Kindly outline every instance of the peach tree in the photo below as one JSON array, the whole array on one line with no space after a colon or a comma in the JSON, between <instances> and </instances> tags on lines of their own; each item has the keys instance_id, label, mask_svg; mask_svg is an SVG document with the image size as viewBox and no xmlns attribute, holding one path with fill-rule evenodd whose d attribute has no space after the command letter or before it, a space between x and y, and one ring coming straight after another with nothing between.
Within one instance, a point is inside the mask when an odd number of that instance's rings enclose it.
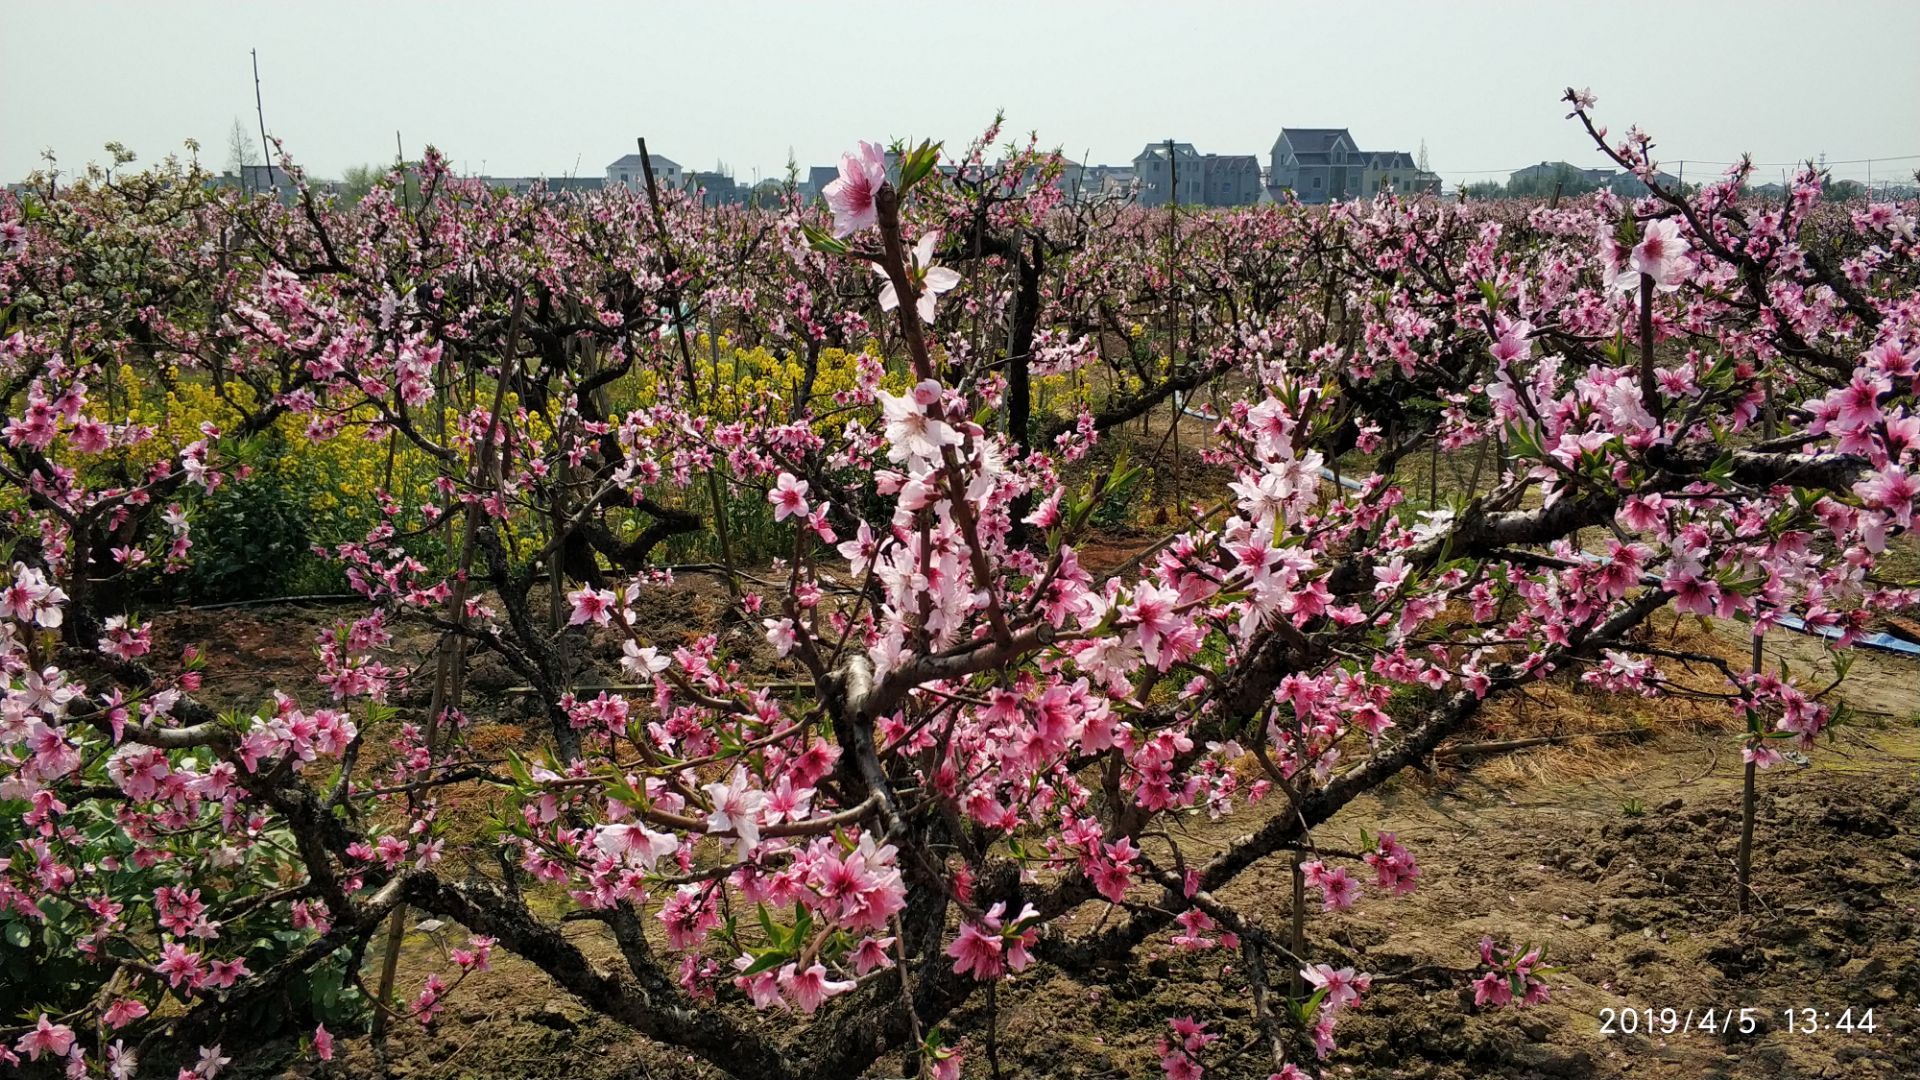
<instances>
[{"instance_id":1,"label":"peach tree","mask_svg":"<svg viewBox=\"0 0 1920 1080\"><path fill-rule=\"evenodd\" d=\"M1880 569L1887 545L1913 526L1920 364L1913 205L1832 209L1808 169L1777 206L1744 196L1744 166L1690 193L1661 188L1644 134L1612 144L1573 91L1574 115L1651 193L1488 208L1421 198L1168 216L1062 201L1055 160L1029 146L989 165L982 143L943 164L938 145L859 146L818 208L710 209L674 192L512 197L451 176L437 156L348 209L303 186L290 202L205 193L192 170L111 176L0 203L0 469L8 553L0 641L8 688L0 728L0 928L33 969L6 968L8 1062L125 1078L143 1056L209 1079L260 1025L235 1022L293 1000L318 1058L364 1021L433 1024L460 984L510 952L592 1010L738 1077L847 1077L896 1056L907 1071L954 1078L970 1070L951 1018L1011 973L1049 964L1097 980L1156 940L1214 958L1251 1019L1181 1018L1160 1046L1166 1074L1314 1075L1377 976L1305 930L1314 912L1401 901L1421 880L1418 854L1387 833L1339 844L1327 828L1354 799L1428 759L1490 704L1546 679L1575 678L1607 692L1716 695L1749 719L1740 747L1755 770L1816 739L1836 716L1821 688L1659 644L1642 631L1663 609L1740 621L1757 634L1789 614L1850 637L1917 594ZM197 502L237 476L237 443L292 416L306 433L428 463L431 499L375 494L368 534L330 549L359 602L315 643L319 672L226 712L207 703L200 657L163 652L128 583L192 563ZM1193 412L1207 394L1208 461L1231 476L1117 569L1082 561L1091 516L1130 476L1099 444L1160 404ZM719 417L700 364L726 337L813 361L829 346L861 353L853 388L777 396ZM167 444L115 414L124 365L151 382L214 385L238 420ZM1551 981L1537 952L1490 942L1457 973L1484 1005L1541 1001ZM525 745L499 750L465 673L484 654L520 678L536 722ZM649 611L677 573L718 579L728 616L700 633L666 633ZM464 928L436 974L395 989L394 947L413 912ZM1229 886L1274 859L1290 859L1302 893L1291 931L1236 902ZM1057 418L1035 415L1031 380L1079 370L1105 392ZM781 558L745 565L730 542L742 502L765 507ZM1217 851L1183 851L1169 820L1238 814L1248 827ZM1476 463L1465 491L1409 482L1403 465L1438 453ZM665 548L694 531L717 536L719 561L672 567ZM1680 663L1722 671L1714 691L1668 678ZM603 952L564 929L593 924Z\"/></svg>"}]
</instances>

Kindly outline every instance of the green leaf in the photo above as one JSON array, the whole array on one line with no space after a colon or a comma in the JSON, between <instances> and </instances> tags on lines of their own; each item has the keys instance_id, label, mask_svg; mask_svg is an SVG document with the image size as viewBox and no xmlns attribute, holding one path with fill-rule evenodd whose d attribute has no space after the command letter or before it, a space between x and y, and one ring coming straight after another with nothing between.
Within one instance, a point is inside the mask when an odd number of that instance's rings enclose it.
<instances>
[{"instance_id":1,"label":"green leaf","mask_svg":"<svg viewBox=\"0 0 1920 1080\"><path fill-rule=\"evenodd\" d=\"M1734 362L1730 357L1723 355L1717 359L1707 372L1699 381L1701 385L1712 388L1725 388L1731 385L1734 371Z\"/></svg>"},{"instance_id":2,"label":"green leaf","mask_svg":"<svg viewBox=\"0 0 1920 1080\"><path fill-rule=\"evenodd\" d=\"M515 750L509 747L506 751L509 772L520 785L526 788L533 788L533 781L527 763Z\"/></svg>"},{"instance_id":3,"label":"green leaf","mask_svg":"<svg viewBox=\"0 0 1920 1080\"><path fill-rule=\"evenodd\" d=\"M1518 422L1508 425L1508 445L1514 456L1537 459L1545 456L1542 448L1529 429Z\"/></svg>"},{"instance_id":4,"label":"green leaf","mask_svg":"<svg viewBox=\"0 0 1920 1080\"><path fill-rule=\"evenodd\" d=\"M1832 657L1836 681L1845 681L1859 654L1849 651L1836 651Z\"/></svg>"},{"instance_id":5,"label":"green leaf","mask_svg":"<svg viewBox=\"0 0 1920 1080\"><path fill-rule=\"evenodd\" d=\"M782 949L770 949L755 952L756 960L739 974L743 976L751 976L775 969L787 962L791 955L789 951Z\"/></svg>"},{"instance_id":6,"label":"green leaf","mask_svg":"<svg viewBox=\"0 0 1920 1080\"><path fill-rule=\"evenodd\" d=\"M845 242L825 232L810 225L802 224L802 231L812 249L830 254L847 255L851 250Z\"/></svg>"},{"instance_id":7,"label":"green leaf","mask_svg":"<svg viewBox=\"0 0 1920 1080\"><path fill-rule=\"evenodd\" d=\"M948 1056L949 1052L946 1048L944 1036L940 1028L936 1025L927 1032L922 1044L923 1052L938 1059L943 1059Z\"/></svg>"},{"instance_id":8,"label":"green leaf","mask_svg":"<svg viewBox=\"0 0 1920 1080\"><path fill-rule=\"evenodd\" d=\"M1323 985L1304 1001L1299 1003L1295 1008L1296 1020L1303 1025L1311 1024L1315 1015L1328 993L1328 988Z\"/></svg>"},{"instance_id":9,"label":"green leaf","mask_svg":"<svg viewBox=\"0 0 1920 1080\"><path fill-rule=\"evenodd\" d=\"M1704 478L1720 486L1726 486L1732 481L1733 466L1734 460L1731 451L1723 454L1714 461L1703 474Z\"/></svg>"},{"instance_id":10,"label":"green leaf","mask_svg":"<svg viewBox=\"0 0 1920 1080\"><path fill-rule=\"evenodd\" d=\"M901 162L898 190L903 194L915 184L931 173L937 164L942 144L928 140L921 143L919 147L907 154Z\"/></svg>"}]
</instances>

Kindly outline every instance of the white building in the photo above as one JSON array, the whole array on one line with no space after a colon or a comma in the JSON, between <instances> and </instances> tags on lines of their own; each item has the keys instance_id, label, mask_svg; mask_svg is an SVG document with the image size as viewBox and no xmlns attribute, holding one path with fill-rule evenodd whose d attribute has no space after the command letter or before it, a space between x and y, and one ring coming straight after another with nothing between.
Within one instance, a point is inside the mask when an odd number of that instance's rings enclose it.
<instances>
[{"instance_id":1,"label":"white building","mask_svg":"<svg viewBox=\"0 0 1920 1080\"><path fill-rule=\"evenodd\" d=\"M646 186L645 170L640 154L632 153L623 156L607 166L605 174L605 188L620 186L636 191L644 191ZM656 183L661 189L678 189L683 185L684 173L682 166L670 159L656 153L649 156Z\"/></svg>"}]
</instances>

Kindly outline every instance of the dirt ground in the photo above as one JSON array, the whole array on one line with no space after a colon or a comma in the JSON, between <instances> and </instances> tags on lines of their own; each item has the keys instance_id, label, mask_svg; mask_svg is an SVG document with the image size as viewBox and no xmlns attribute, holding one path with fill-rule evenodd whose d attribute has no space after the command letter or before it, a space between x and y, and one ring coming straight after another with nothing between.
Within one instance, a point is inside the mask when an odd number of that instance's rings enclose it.
<instances>
[{"instance_id":1,"label":"dirt ground","mask_svg":"<svg viewBox=\"0 0 1920 1080\"><path fill-rule=\"evenodd\" d=\"M1920 664L1862 651L1845 690L1858 721L1801 768L1783 767L1760 776L1754 914L1738 916L1732 863L1739 833L1740 761L1725 735L1691 723L1643 744L1607 751L1607 768L1558 747L1513 754L1499 784L1479 772L1401 778L1317 830L1326 846L1357 847L1359 829L1394 831L1422 861L1422 885L1403 900L1368 898L1350 914L1310 916L1307 947L1315 960L1376 973L1381 985L1340 1027L1341 1048L1323 1066L1331 1077L1457 1080L1476 1078L1920 1078L1920 715ZM1152 1045L1175 1015L1211 1020L1233 1050L1250 1043L1251 1023L1233 957L1175 952L1163 937L1122 976L1099 986L1050 972L1031 974L1002 993L999 1038L1005 1075L1093 1078L1159 1076ZM1399 981L1396 973L1471 966L1480 938L1543 946L1557 972L1550 1003L1529 1009L1476 1010L1459 976L1431 973ZM1688 1011L1753 1009L1755 1032L1731 1037L1697 1031L1664 1035L1602 1033L1603 1010L1652 1011L1663 1029L1669 1007L1683 1025ZM1290 890L1288 868L1276 860L1239 879L1221 897L1270 926L1284 926ZM1769 660L1805 672L1825 666L1824 650L1805 637L1776 633L1766 642ZM1182 844L1191 858L1250 827L1246 819L1198 826ZM1268 1069L1251 1054L1210 1067L1208 1076L1264 1077ZM985 1017L969 1013L977 1057ZM1814 1009L1823 1030L1808 1032L1804 1009ZM1851 1008L1855 1031L1833 1029ZM1858 1028L1870 1008L1876 1031Z\"/></svg>"},{"instance_id":2,"label":"dirt ground","mask_svg":"<svg viewBox=\"0 0 1920 1080\"><path fill-rule=\"evenodd\" d=\"M1641 725L1653 734L1637 744L1571 742L1402 778L1350 807L1315 834L1327 847L1357 848L1360 829L1393 831L1421 860L1421 888L1393 900L1371 890L1353 913L1310 915L1306 946L1313 959L1375 973L1379 984L1340 1027L1340 1050L1321 1066L1332 1078L1654 1078L1693 1079L1920 1078L1920 663L1863 650L1842 693L1855 717L1802 768L1787 764L1761 775L1754 914L1737 915L1733 879L1741 772L1737 748L1704 706L1545 690L1528 703L1491 715L1472 739ZM1162 934L1126 970L1083 981L1039 966L1001 985L996 1029L1002 1077L1158 1078L1154 1045L1171 1017L1193 1015L1225 1035L1207 1059L1208 1077L1265 1078L1267 1064L1247 1048L1253 1031L1236 954L1176 952ZM321 1073L295 1059L291 1043L243 1062L249 1075L395 1076L433 1080L504 1077L579 1077L588 1080L705 1080L718 1072L593 1016L529 966L500 954L492 971L463 985L433 1031L398 1031L381 1065L364 1040L343 1041L341 1058ZM237 706L270 681L311 668L309 634L336 616L315 607L183 614L164 620L166 640L207 642L209 687ZM1476 1010L1463 986L1480 938L1544 946L1557 971L1550 1003L1529 1009ZM1270 927L1286 924L1288 868L1276 859L1241 877L1222 897ZM1754 1033L1646 1035L1645 1010L1668 1010L1753 1010ZM465 936L451 926L408 935L399 986L415 988ZM1270 807L1251 807L1222 822L1187 821L1180 843L1191 859L1256 826ZM947 1025L968 1051L967 1078L988 1078L986 1012L976 1004ZM1817 641L1778 631L1766 641L1770 662L1816 672L1827 662ZM1738 629L1659 624L1732 656L1746 653ZM716 599L690 584L669 615L693 625ZM510 687L482 685L501 737L512 732ZM1602 1033L1606 1009L1638 1012L1638 1034ZM567 925L594 955L612 955L592 924ZM1857 1030L1832 1029L1849 1008ZM898 1075L895 1061L869 1075ZM1807 1032L1806 1008L1823 1030Z\"/></svg>"},{"instance_id":3,"label":"dirt ground","mask_svg":"<svg viewBox=\"0 0 1920 1080\"><path fill-rule=\"evenodd\" d=\"M1373 972L1377 986L1340 1027L1340 1050L1314 1067L1331 1078L1437 1080L1568 1078L1683 1080L1920 1079L1920 661L1862 650L1840 695L1854 715L1803 767L1787 764L1761 775L1753 914L1736 913L1733 860L1739 830L1740 760L1724 709L1711 703L1626 698L1549 684L1485 712L1466 742L1552 735L1567 742L1407 774L1345 810L1315 834L1325 847L1358 848L1360 830L1395 832L1422 864L1421 888L1400 900L1369 891L1355 912L1309 916L1306 948L1312 960ZM1163 933L1126 969L1083 980L1038 966L1001 984L995 1031L1001 1077L1159 1078L1155 1045L1172 1017L1193 1016L1224 1035L1204 1059L1208 1077L1263 1079L1271 1069L1257 1052L1238 955L1176 952ZM527 964L497 953L494 970L462 985L431 1032L403 1024L380 1059L363 1039L342 1040L340 1060L322 1070L298 1060L291 1042L236 1063L243 1076L274 1076L707 1080L719 1072L592 1015ZM270 685L313 694L313 636L350 609L313 604L165 613L157 622L162 652L199 642L207 655L205 699L221 708L257 709ZM1550 1003L1529 1009L1476 1010L1464 985L1480 938L1544 947L1555 972ZM649 637L666 642L717 631L736 654L767 651L755 628L720 620L723 597L714 581L692 577L658 594L646 617ZM1122 565L1165 530L1181 489L1130 493L1082 549L1082 562L1098 572ZM513 674L484 657L469 669L475 745L529 743ZM1267 926L1284 927L1289 917L1289 870L1272 859L1224 890L1223 899ZM398 984L410 995L466 935L450 926L408 934ZM1659 617L1655 634L1745 664L1748 644L1738 628ZM1256 805L1222 822L1178 822L1182 853L1193 860L1258 825L1273 808ZM1769 664L1825 679L1832 663L1816 639L1777 630L1765 642ZM994 1077L986 1052L990 1018L977 1003L946 1025L968 1052L968 1080ZM1690 1013L1752 1010L1753 1033L1645 1032L1669 1008L1678 1024ZM568 923L564 929L595 957L614 955L596 924ZM390 662L421 663L432 639L413 633ZM1128 439L1133 461L1159 460L1166 439ZM580 656L612 679L611 650L583 644ZM1469 463L1442 461L1442 488L1464 487ZM1206 424L1182 424L1183 457L1206 443ZM1603 1019L1634 1012L1635 1033L1605 1033ZM896 1058L869 1075L898 1075ZM1589 737L1631 730L1633 741ZM1833 1027L1849 1009L1855 1031ZM777 1032L780 1014L755 1018ZM478 815L479 796L456 812ZM1110 463L1109 445L1088 468Z\"/></svg>"},{"instance_id":4,"label":"dirt ground","mask_svg":"<svg viewBox=\"0 0 1920 1080\"><path fill-rule=\"evenodd\" d=\"M1690 738L1635 749L1630 772L1604 779L1500 789L1463 779L1447 790L1402 783L1354 806L1319 832L1324 843L1354 846L1358 827L1394 830L1422 859L1422 887L1404 900L1367 900L1351 914L1309 917L1309 950L1314 959L1388 976L1432 966L1469 967L1479 938L1544 946L1557 973L1550 1004L1523 1010L1476 1011L1456 976L1383 983L1340 1029L1342 1048L1326 1063L1332 1076L1466 1079L1480 1077L1920 1077L1920 781L1920 740L1911 728L1858 731L1805 770L1763 776L1756 859L1757 912L1743 919L1735 913L1732 866L1738 833L1739 769ZM1093 986L1050 973L1005 996L1001 1041L1017 1075L1091 1077L1154 1076L1152 1046L1170 1016L1225 1017L1238 1042L1248 1038L1247 1012L1229 960L1173 954L1164 943L1113 985ZM1751 1037L1602 1035L1602 1009L1669 1009L1754 1009L1759 1029ZM1260 866L1225 892L1222 898L1282 926L1289 884L1286 867ZM1843 1010L1874 1010L1877 1033L1789 1033L1783 1009L1820 1009L1829 1028ZM1209 1075L1261 1076L1265 1070L1244 1059Z\"/></svg>"}]
</instances>

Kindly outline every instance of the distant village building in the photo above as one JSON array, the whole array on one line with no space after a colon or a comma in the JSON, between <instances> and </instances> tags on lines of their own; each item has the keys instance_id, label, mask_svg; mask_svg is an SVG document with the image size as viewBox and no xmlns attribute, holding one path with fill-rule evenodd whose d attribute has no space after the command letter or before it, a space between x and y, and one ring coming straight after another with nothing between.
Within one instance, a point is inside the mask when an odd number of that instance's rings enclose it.
<instances>
[{"instance_id":1,"label":"distant village building","mask_svg":"<svg viewBox=\"0 0 1920 1080\"><path fill-rule=\"evenodd\" d=\"M1104 196L1124 196L1131 199L1138 186L1138 176L1131 167L1099 166L1087 179L1090 188L1097 179L1099 193Z\"/></svg>"},{"instance_id":2,"label":"distant village building","mask_svg":"<svg viewBox=\"0 0 1920 1080\"><path fill-rule=\"evenodd\" d=\"M1386 192L1404 195L1427 194L1439 195L1442 181L1437 174L1422 171L1412 154L1402 151L1374 151L1363 173L1364 194L1369 197Z\"/></svg>"},{"instance_id":3,"label":"distant village building","mask_svg":"<svg viewBox=\"0 0 1920 1080\"><path fill-rule=\"evenodd\" d=\"M1639 198L1651 194L1651 190L1645 181L1635 174L1628 172L1621 172L1610 179L1606 185L1615 195L1625 198ZM1680 188L1679 178L1656 169L1652 180L1663 189L1673 193Z\"/></svg>"},{"instance_id":4,"label":"distant village building","mask_svg":"<svg viewBox=\"0 0 1920 1080\"><path fill-rule=\"evenodd\" d=\"M731 176L719 171L698 171L687 174L688 189L701 192L703 205L716 206L745 204L749 188L737 184Z\"/></svg>"},{"instance_id":5,"label":"distant village building","mask_svg":"<svg viewBox=\"0 0 1920 1080\"><path fill-rule=\"evenodd\" d=\"M1616 176L1615 170L1604 168L1584 169L1562 161L1544 161L1512 172L1508 180L1509 191L1522 191L1534 188L1550 190L1556 184L1590 190L1608 186Z\"/></svg>"},{"instance_id":6,"label":"distant village building","mask_svg":"<svg viewBox=\"0 0 1920 1080\"><path fill-rule=\"evenodd\" d=\"M1362 151L1346 128L1284 128L1271 149L1268 182L1277 194L1290 190L1301 203L1320 204L1372 196L1387 192L1402 194L1439 193L1441 179L1435 174L1421 170L1411 154L1401 151Z\"/></svg>"},{"instance_id":7,"label":"distant village building","mask_svg":"<svg viewBox=\"0 0 1920 1080\"><path fill-rule=\"evenodd\" d=\"M605 183L603 177L564 176L545 178L545 185L549 193L588 194L604 191Z\"/></svg>"},{"instance_id":8,"label":"distant village building","mask_svg":"<svg viewBox=\"0 0 1920 1080\"><path fill-rule=\"evenodd\" d=\"M275 166L263 164L242 164L238 176L238 184L244 190L250 192L259 192L289 190L293 188L292 180L285 171Z\"/></svg>"},{"instance_id":9,"label":"distant village building","mask_svg":"<svg viewBox=\"0 0 1920 1080\"><path fill-rule=\"evenodd\" d=\"M1261 170L1256 155L1226 155L1208 154L1202 157L1204 198L1206 205L1223 207L1251 205L1259 201L1263 188Z\"/></svg>"},{"instance_id":10,"label":"distant village building","mask_svg":"<svg viewBox=\"0 0 1920 1080\"><path fill-rule=\"evenodd\" d=\"M207 188L233 188L249 194L270 194L282 202L291 202L297 197L298 185L287 171L277 166L256 164L242 165L239 173L225 171L207 181ZM340 188L340 181L306 176L305 182L309 190L318 196L335 192Z\"/></svg>"},{"instance_id":11,"label":"distant village building","mask_svg":"<svg viewBox=\"0 0 1920 1080\"><path fill-rule=\"evenodd\" d=\"M1175 199L1182 204L1225 207L1253 204L1259 200L1261 183L1258 161L1253 155L1199 154L1191 144L1170 141L1149 144L1132 160L1139 204L1146 207L1161 206Z\"/></svg>"},{"instance_id":12,"label":"distant village building","mask_svg":"<svg viewBox=\"0 0 1920 1080\"><path fill-rule=\"evenodd\" d=\"M1126 166L1086 165L1071 162L1063 165L1054 186L1069 200L1087 202L1117 197L1130 197L1136 177L1134 170Z\"/></svg>"},{"instance_id":13,"label":"distant village building","mask_svg":"<svg viewBox=\"0 0 1920 1080\"><path fill-rule=\"evenodd\" d=\"M805 181L798 185L798 192L804 202L824 198L826 187L838 179L841 174L837 166L814 166L809 169ZM884 152L885 173L890 182L898 184L900 176L900 166L904 155L898 151L889 149ZM960 175L959 167L949 164L940 164L935 167L942 174L950 179Z\"/></svg>"},{"instance_id":14,"label":"distant village building","mask_svg":"<svg viewBox=\"0 0 1920 1080\"><path fill-rule=\"evenodd\" d=\"M1173 200L1188 206L1203 203L1204 179L1200 156L1191 143L1169 142L1149 143L1133 160L1133 170L1138 181L1137 200L1142 207L1162 206Z\"/></svg>"},{"instance_id":15,"label":"distant village building","mask_svg":"<svg viewBox=\"0 0 1920 1080\"><path fill-rule=\"evenodd\" d=\"M503 191L516 196L526 196L539 182L539 177L507 177L482 175L476 178L487 188L496 191Z\"/></svg>"},{"instance_id":16,"label":"distant village building","mask_svg":"<svg viewBox=\"0 0 1920 1080\"><path fill-rule=\"evenodd\" d=\"M1275 188L1292 191L1301 202L1318 204L1358 197L1362 189L1359 177L1359 149L1347 129L1284 129L1271 149L1269 182Z\"/></svg>"},{"instance_id":17,"label":"distant village building","mask_svg":"<svg viewBox=\"0 0 1920 1080\"><path fill-rule=\"evenodd\" d=\"M548 195L596 193L604 189L605 181L600 177L506 177L482 176L478 178L485 186L520 196L528 195L537 189L542 190Z\"/></svg>"},{"instance_id":18,"label":"distant village building","mask_svg":"<svg viewBox=\"0 0 1920 1080\"><path fill-rule=\"evenodd\" d=\"M1635 173L1606 168L1581 168L1562 161L1544 161L1510 173L1506 192L1511 196L1550 196L1557 189L1571 195L1605 189L1622 198L1638 198L1650 194L1648 186ZM1679 187L1679 179L1656 169L1654 177L1656 183L1670 191Z\"/></svg>"},{"instance_id":19,"label":"distant village building","mask_svg":"<svg viewBox=\"0 0 1920 1080\"><path fill-rule=\"evenodd\" d=\"M799 186L799 193L804 201L810 201L824 197L826 186L839 178L838 166L811 166L808 171L805 179Z\"/></svg>"},{"instance_id":20,"label":"distant village building","mask_svg":"<svg viewBox=\"0 0 1920 1080\"><path fill-rule=\"evenodd\" d=\"M605 173L604 186L609 188L619 186L635 191L644 191L646 186L645 166L639 153L625 155L608 165ZM649 154L650 161L656 184L663 189L675 189L683 186L684 171L678 163L660 154Z\"/></svg>"}]
</instances>

